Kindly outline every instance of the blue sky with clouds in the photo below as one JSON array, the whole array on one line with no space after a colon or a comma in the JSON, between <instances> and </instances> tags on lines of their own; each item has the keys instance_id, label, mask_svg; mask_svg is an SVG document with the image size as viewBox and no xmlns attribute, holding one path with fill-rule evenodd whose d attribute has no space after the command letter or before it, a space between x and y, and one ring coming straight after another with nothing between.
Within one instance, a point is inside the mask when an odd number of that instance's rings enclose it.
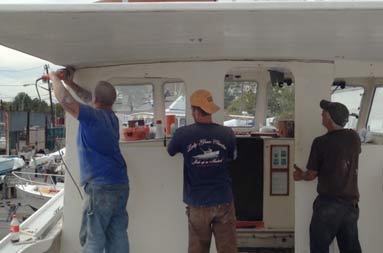
<instances>
[{"instance_id":1,"label":"blue sky with clouds","mask_svg":"<svg viewBox=\"0 0 383 253\"><path fill-rule=\"evenodd\" d=\"M48 63L53 70L58 68L58 67L46 61L2 46L0 46L0 99L7 101L13 100L13 98L20 92L26 92L33 98L38 96L35 88L33 85L27 86L23 86L26 84L34 84L37 78L41 77L44 72L44 65ZM48 98L48 94L45 90L41 89L40 92L44 100ZM38 83L45 87L48 84Z\"/></svg>"},{"instance_id":2,"label":"blue sky with clouds","mask_svg":"<svg viewBox=\"0 0 383 253\"><path fill-rule=\"evenodd\" d=\"M38 58L30 56L20 52L4 47L0 45L0 99L7 101L11 100L20 92L26 92L33 98L37 97L37 93L35 87L31 85L29 86L22 86L25 84L35 83L36 79L40 77L44 72L44 65L48 63L53 71L59 67L48 62ZM0 0L0 4L64 4L75 3L79 4L84 3L91 3L96 0ZM39 89L43 100L48 100L49 96L45 90ZM43 83L39 83L43 86L47 86Z\"/></svg>"}]
</instances>

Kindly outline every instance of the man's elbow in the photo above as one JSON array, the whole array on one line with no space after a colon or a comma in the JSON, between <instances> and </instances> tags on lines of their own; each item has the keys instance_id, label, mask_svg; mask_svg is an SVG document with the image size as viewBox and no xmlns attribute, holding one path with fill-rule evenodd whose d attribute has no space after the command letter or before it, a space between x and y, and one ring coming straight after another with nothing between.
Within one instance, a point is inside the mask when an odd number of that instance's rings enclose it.
<instances>
[{"instance_id":1,"label":"man's elbow","mask_svg":"<svg viewBox=\"0 0 383 253\"><path fill-rule=\"evenodd\" d=\"M171 155L171 157L175 156L177 152L176 152L173 150L168 148L167 151L170 157Z\"/></svg>"}]
</instances>

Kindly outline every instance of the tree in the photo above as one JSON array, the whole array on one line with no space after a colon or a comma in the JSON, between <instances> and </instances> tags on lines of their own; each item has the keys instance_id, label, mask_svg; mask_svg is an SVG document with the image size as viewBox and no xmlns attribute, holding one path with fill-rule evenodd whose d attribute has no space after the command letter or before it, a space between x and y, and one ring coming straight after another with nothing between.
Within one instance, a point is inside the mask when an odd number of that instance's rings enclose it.
<instances>
[{"instance_id":1,"label":"tree","mask_svg":"<svg viewBox=\"0 0 383 253\"><path fill-rule=\"evenodd\" d=\"M39 98L35 98L32 100L31 107L31 111L36 112L49 112L49 108L48 103L42 100L37 99Z\"/></svg>"},{"instance_id":2,"label":"tree","mask_svg":"<svg viewBox=\"0 0 383 253\"><path fill-rule=\"evenodd\" d=\"M252 81L229 81L225 83L224 96L224 104L227 114L242 115L246 112L248 116L255 116L256 94L256 82ZM267 118L275 117L276 120L283 119L294 119L294 85L286 86L274 86L270 85L268 88L268 99Z\"/></svg>"},{"instance_id":3,"label":"tree","mask_svg":"<svg viewBox=\"0 0 383 253\"><path fill-rule=\"evenodd\" d=\"M19 92L15 97L12 103L12 107L16 109L16 111L27 111L31 110L32 102L32 100L27 93L23 92Z\"/></svg>"},{"instance_id":4,"label":"tree","mask_svg":"<svg viewBox=\"0 0 383 253\"><path fill-rule=\"evenodd\" d=\"M8 102L1 100L0 103L0 110L9 111L11 110L12 106L12 102Z\"/></svg>"},{"instance_id":5,"label":"tree","mask_svg":"<svg viewBox=\"0 0 383 253\"><path fill-rule=\"evenodd\" d=\"M238 97L234 99L227 109L230 114L237 114L241 115L245 112L249 115L255 115L255 102L256 98L255 94L251 91L248 91L243 93L243 95Z\"/></svg>"},{"instance_id":6,"label":"tree","mask_svg":"<svg viewBox=\"0 0 383 253\"><path fill-rule=\"evenodd\" d=\"M294 86L282 86L284 87L274 86L270 85L268 91L269 95L267 117L275 117L279 119L294 119Z\"/></svg>"},{"instance_id":7,"label":"tree","mask_svg":"<svg viewBox=\"0 0 383 253\"><path fill-rule=\"evenodd\" d=\"M56 117L64 117L64 111L62 107L59 103L57 103L53 105L54 110Z\"/></svg>"},{"instance_id":8,"label":"tree","mask_svg":"<svg viewBox=\"0 0 383 253\"><path fill-rule=\"evenodd\" d=\"M49 113L50 111L50 106L46 101L36 98L32 99L28 94L24 92L19 92L15 97L12 102L2 102L2 106L4 110L11 111L25 111L38 112ZM64 115L62 107L58 104L54 104L53 106L55 113L56 111L56 116L61 117Z\"/></svg>"},{"instance_id":9,"label":"tree","mask_svg":"<svg viewBox=\"0 0 383 253\"><path fill-rule=\"evenodd\" d=\"M224 106L227 110L229 114L233 114L242 115L244 111L249 115L255 115L256 91L256 87L257 83L250 81L242 81L240 82L225 82L225 89Z\"/></svg>"}]
</instances>

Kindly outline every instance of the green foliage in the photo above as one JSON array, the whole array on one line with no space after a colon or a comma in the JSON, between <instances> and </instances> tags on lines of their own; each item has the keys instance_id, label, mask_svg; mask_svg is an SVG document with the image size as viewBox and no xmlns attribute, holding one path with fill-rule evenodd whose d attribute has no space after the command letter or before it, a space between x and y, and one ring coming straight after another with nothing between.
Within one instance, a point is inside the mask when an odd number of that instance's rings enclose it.
<instances>
[{"instance_id":1,"label":"green foliage","mask_svg":"<svg viewBox=\"0 0 383 253\"><path fill-rule=\"evenodd\" d=\"M277 86L271 86L270 84L268 91L269 98L268 101L268 106L267 117L275 117L278 119L294 119L294 86L285 86L281 87Z\"/></svg>"},{"instance_id":2,"label":"green foliage","mask_svg":"<svg viewBox=\"0 0 383 253\"><path fill-rule=\"evenodd\" d=\"M56 117L64 117L64 110L60 104L58 103L57 103L53 105L53 109L55 113Z\"/></svg>"},{"instance_id":3,"label":"green foliage","mask_svg":"<svg viewBox=\"0 0 383 253\"><path fill-rule=\"evenodd\" d=\"M235 98L237 94L236 90L239 89L240 89L240 84L236 82L225 82L224 85L224 108L227 109Z\"/></svg>"},{"instance_id":4,"label":"green foliage","mask_svg":"<svg viewBox=\"0 0 383 253\"><path fill-rule=\"evenodd\" d=\"M46 101L36 98L32 99L28 94L24 92L19 92L15 97L12 102L9 102L1 101L1 109L7 111L24 111L39 112L50 113L50 107ZM55 113L56 117L63 117L64 113L63 109L60 104L54 104L53 106L53 110Z\"/></svg>"},{"instance_id":5,"label":"green foliage","mask_svg":"<svg viewBox=\"0 0 383 253\"><path fill-rule=\"evenodd\" d=\"M240 82L225 82L225 92L224 105L228 113L229 114L233 114L242 115L242 112L247 112L248 115L255 115L256 91L256 82L246 81Z\"/></svg>"},{"instance_id":6,"label":"green foliage","mask_svg":"<svg viewBox=\"0 0 383 253\"><path fill-rule=\"evenodd\" d=\"M250 116L255 116L256 92L256 82L246 81L237 82L233 81L229 82L225 82L224 97L224 105L228 115L229 114L242 115L244 111ZM268 90L268 99L267 118L274 117L278 119L294 119L294 85L281 87L269 85Z\"/></svg>"},{"instance_id":7,"label":"green foliage","mask_svg":"<svg viewBox=\"0 0 383 253\"><path fill-rule=\"evenodd\" d=\"M33 112L49 112L49 108L48 104L44 101L40 101L38 98L34 98L31 103L30 111L31 110Z\"/></svg>"},{"instance_id":8,"label":"green foliage","mask_svg":"<svg viewBox=\"0 0 383 253\"><path fill-rule=\"evenodd\" d=\"M248 92L244 92L242 96L235 99L233 101L229 106L227 109L230 114L242 114L242 112L247 112L248 115L254 115L255 113L255 95L253 92L249 91Z\"/></svg>"},{"instance_id":9,"label":"green foliage","mask_svg":"<svg viewBox=\"0 0 383 253\"><path fill-rule=\"evenodd\" d=\"M15 97L12 103L12 109L13 107L15 111L30 111L32 106L32 100L27 93L23 92L19 92Z\"/></svg>"}]
</instances>

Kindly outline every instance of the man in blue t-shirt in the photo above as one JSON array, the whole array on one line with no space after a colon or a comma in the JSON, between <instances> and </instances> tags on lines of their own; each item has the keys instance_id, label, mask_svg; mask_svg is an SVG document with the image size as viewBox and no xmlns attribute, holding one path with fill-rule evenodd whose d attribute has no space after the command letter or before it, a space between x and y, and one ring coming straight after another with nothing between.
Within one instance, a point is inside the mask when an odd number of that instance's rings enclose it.
<instances>
[{"instance_id":1,"label":"man in blue t-shirt","mask_svg":"<svg viewBox=\"0 0 383 253\"><path fill-rule=\"evenodd\" d=\"M169 155L173 156L178 153L182 153L184 158L184 186L183 199L186 205L186 212L188 217L189 231L189 240L188 253L204 253L209 252L212 234L214 234L217 250L218 253L232 253L237 252L236 243L235 213L231 183L228 167L228 163L236 157L236 142L234 134L231 128L225 127L212 122L212 114L218 111L219 107L213 102L213 98L209 91L205 90L197 90L192 95L190 99L192 108L192 114L196 124L178 128L168 146L168 151Z\"/></svg>"},{"instance_id":2,"label":"man in blue t-shirt","mask_svg":"<svg viewBox=\"0 0 383 253\"><path fill-rule=\"evenodd\" d=\"M116 98L116 91L110 83L101 80L95 88L94 96L88 91L82 88L73 81L74 70L69 68L50 73L55 96L66 112L70 114L79 121L77 141L80 164L80 183L86 192L80 234L80 241L83 253L108 253L129 252L129 245L127 232L128 222L128 214L126 208L129 192L129 183L126 165L119 148L119 126L117 117L112 110L112 106ZM74 99L60 80L62 80L86 103L93 102L93 107L79 103Z\"/></svg>"}]
</instances>

